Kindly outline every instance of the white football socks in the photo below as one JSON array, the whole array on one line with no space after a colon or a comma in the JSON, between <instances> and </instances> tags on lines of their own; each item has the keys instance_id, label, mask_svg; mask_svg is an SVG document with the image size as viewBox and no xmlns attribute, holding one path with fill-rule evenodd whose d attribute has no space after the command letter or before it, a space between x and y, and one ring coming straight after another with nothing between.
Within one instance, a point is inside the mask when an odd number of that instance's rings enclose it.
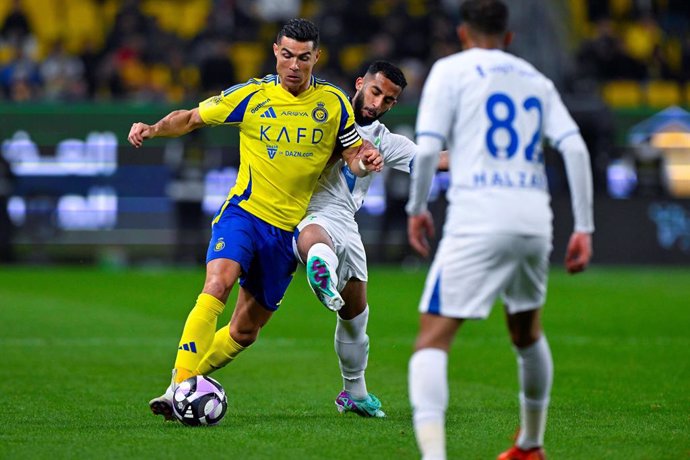
<instances>
[{"instance_id":1,"label":"white football socks","mask_svg":"<svg viewBox=\"0 0 690 460\"><path fill-rule=\"evenodd\" d=\"M550 349L546 339L543 335L538 341L526 348L515 348L517 356L520 390L520 433L517 440L516 445L523 449L529 449L535 447L543 446L548 406L553 377L553 364Z\"/></svg>"},{"instance_id":2,"label":"white football socks","mask_svg":"<svg viewBox=\"0 0 690 460\"><path fill-rule=\"evenodd\" d=\"M434 348L425 348L414 353L409 362L408 386L413 415L413 423L418 446L424 460L445 460L446 456L445 447L445 415L449 397L448 392L447 371L448 355L445 351Z\"/></svg>"},{"instance_id":3,"label":"white football socks","mask_svg":"<svg viewBox=\"0 0 690 460\"><path fill-rule=\"evenodd\" d=\"M326 262L331 278L336 286L337 287L338 282L336 272L338 265L338 258L334 251L326 243L315 243L309 250L307 256L307 261L313 257L316 256L320 258Z\"/></svg>"},{"instance_id":4,"label":"white football socks","mask_svg":"<svg viewBox=\"0 0 690 460\"><path fill-rule=\"evenodd\" d=\"M335 350L338 356L344 388L354 399L361 400L367 398L368 394L364 374L368 362L369 338L366 332L369 314L368 304L364 311L351 320L344 320L338 314L334 340Z\"/></svg>"}]
</instances>

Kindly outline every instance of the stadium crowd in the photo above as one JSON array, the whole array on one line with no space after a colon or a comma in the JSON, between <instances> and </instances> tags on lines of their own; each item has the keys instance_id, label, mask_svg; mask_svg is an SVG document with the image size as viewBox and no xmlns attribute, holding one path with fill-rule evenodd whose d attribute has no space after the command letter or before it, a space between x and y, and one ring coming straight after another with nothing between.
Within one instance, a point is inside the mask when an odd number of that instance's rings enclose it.
<instances>
[{"instance_id":1,"label":"stadium crowd","mask_svg":"<svg viewBox=\"0 0 690 460\"><path fill-rule=\"evenodd\" d=\"M121 100L176 103L184 100L193 101L255 75L274 72L272 56L267 52L281 23L294 16L308 17L321 26L324 52L316 74L347 88L366 63L379 58L399 63L410 83L402 101L416 101L428 68L439 57L459 50L453 28L460 0L255 0L196 0L180 1L120 0L13 0L0 4L0 98L11 101L47 101ZM512 51L530 60L567 92L612 80L631 79L642 83L654 79L668 80L681 87L690 80L690 3L684 0L562 0L558 3L544 0L525 0L514 6L513 27L517 35Z\"/></svg>"}]
</instances>

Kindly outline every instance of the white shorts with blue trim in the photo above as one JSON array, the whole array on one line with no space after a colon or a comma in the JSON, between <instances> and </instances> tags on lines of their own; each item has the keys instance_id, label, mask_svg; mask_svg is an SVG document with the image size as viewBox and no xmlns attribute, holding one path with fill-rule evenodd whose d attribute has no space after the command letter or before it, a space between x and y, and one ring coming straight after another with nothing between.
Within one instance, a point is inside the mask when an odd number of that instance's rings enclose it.
<instances>
[{"instance_id":1,"label":"white shorts with blue trim","mask_svg":"<svg viewBox=\"0 0 690 460\"><path fill-rule=\"evenodd\" d=\"M330 216L320 213L310 213L298 224L296 235L309 224L316 224L324 228L332 240L339 263L336 273L338 278L338 290L341 292L348 280L355 279L366 282L368 278L366 253L359 232L357 222L353 219L341 218L336 214ZM296 243L293 239L293 249L298 260L300 259L296 248Z\"/></svg>"},{"instance_id":2,"label":"white shorts with blue trim","mask_svg":"<svg viewBox=\"0 0 690 460\"><path fill-rule=\"evenodd\" d=\"M550 254L552 249L551 239L544 236L511 235L503 234L467 234L458 236L453 235L445 236L441 241L428 275L419 307L420 312L440 315L445 317L469 319L484 319L488 317L496 300L500 297L510 314L541 308L545 303Z\"/></svg>"}]
</instances>

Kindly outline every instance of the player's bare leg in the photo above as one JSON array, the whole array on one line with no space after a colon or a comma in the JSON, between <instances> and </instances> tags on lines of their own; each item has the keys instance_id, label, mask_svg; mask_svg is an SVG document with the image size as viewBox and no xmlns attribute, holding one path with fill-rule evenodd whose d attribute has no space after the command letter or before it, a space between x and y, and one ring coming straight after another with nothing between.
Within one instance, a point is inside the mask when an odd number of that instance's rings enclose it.
<instances>
[{"instance_id":1,"label":"player's bare leg","mask_svg":"<svg viewBox=\"0 0 690 460\"><path fill-rule=\"evenodd\" d=\"M498 456L498 460L507 460L540 459L545 458L543 447L544 433L553 375L553 364L549 346L543 334L540 319L540 309L535 309L506 316L508 327L517 357L520 389L520 428L514 447Z\"/></svg>"},{"instance_id":2,"label":"player's bare leg","mask_svg":"<svg viewBox=\"0 0 690 460\"><path fill-rule=\"evenodd\" d=\"M308 281L312 290L322 304L331 311L339 311L344 302L338 291L338 281L336 271L338 261L333 244L330 237L324 228L317 224L309 224L301 230L297 244L300 257L305 263Z\"/></svg>"},{"instance_id":3,"label":"player's bare leg","mask_svg":"<svg viewBox=\"0 0 690 460\"><path fill-rule=\"evenodd\" d=\"M221 328L216 332L212 345L197 367L195 374L207 375L225 366L235 359L239 354L256 341L260 330L268 321L272 315L272 312L264 308L254 297L251 293L242 287L240 287L236 306L229 324Z\"/></svg>"},{"instance_id":4,"label":"player's bare leg","mask_svg":"<svg viewBox=\"0 0 690 460\"><path fill-rule=\"evenodd\" d=\"M240 287L237 303L230 322L230 335L236 342L246 348L252 344L257 340L259 332L272 317L273 312L267 309L259 303L251 293L242 287Z\"/></svg>"},{"instance_id":5,"label":"player's bare leg","mask_svg":"<svg viewBox=\"0 0 690 460\"><path fill-rule=\"evenodd\" d=\"M366 332L369 312L366 296L366 282L356 279L350 279L341 292L342 297L345 303L338 313L334 344L340 367L343 380L343 390L337 397L335 401L336 406L340 413L353 412L364 417L385 417L385 413L381 409L381 404L377 397L367 391L365 379L365 372L368 362L369 338Z\"/></svg>"},{"instance_id":6,"label":"player's bare leg","mask_svg":"<svg viewBox=\"0 0 690 460\"><path fill-rule=\"evenodd\" d=\"M422 314L420 320L420 330L415 346L415 352L410 359L409 368L408 384L413 413L413 422L417 443L424 459L442 460L446 459L445 440L445 414L448 404L448 391L447 372L448 352L459 327L463 320L430 314Z\"/></svg>"}]
</instances>

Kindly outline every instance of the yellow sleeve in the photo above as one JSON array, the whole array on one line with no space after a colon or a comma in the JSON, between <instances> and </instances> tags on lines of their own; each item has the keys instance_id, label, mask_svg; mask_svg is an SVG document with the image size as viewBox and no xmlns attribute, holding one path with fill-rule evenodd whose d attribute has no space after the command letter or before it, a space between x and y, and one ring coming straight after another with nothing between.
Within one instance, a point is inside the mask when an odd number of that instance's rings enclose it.
<instances>
[{"instance_id":1,"label":"yellow sleeve","mask_svg":"<svg viewBox=\"0 0 690 460\"><path fill-rule=\"evenodd\" d=\"M252 97L261 90L261 82L252 78L247 83L239 84L225 90L218 95L210 97L199 103L199 113L203 121L208 125L233 124L237 124L243 121L245 111Z\"/></svg>"}]
</instances>

